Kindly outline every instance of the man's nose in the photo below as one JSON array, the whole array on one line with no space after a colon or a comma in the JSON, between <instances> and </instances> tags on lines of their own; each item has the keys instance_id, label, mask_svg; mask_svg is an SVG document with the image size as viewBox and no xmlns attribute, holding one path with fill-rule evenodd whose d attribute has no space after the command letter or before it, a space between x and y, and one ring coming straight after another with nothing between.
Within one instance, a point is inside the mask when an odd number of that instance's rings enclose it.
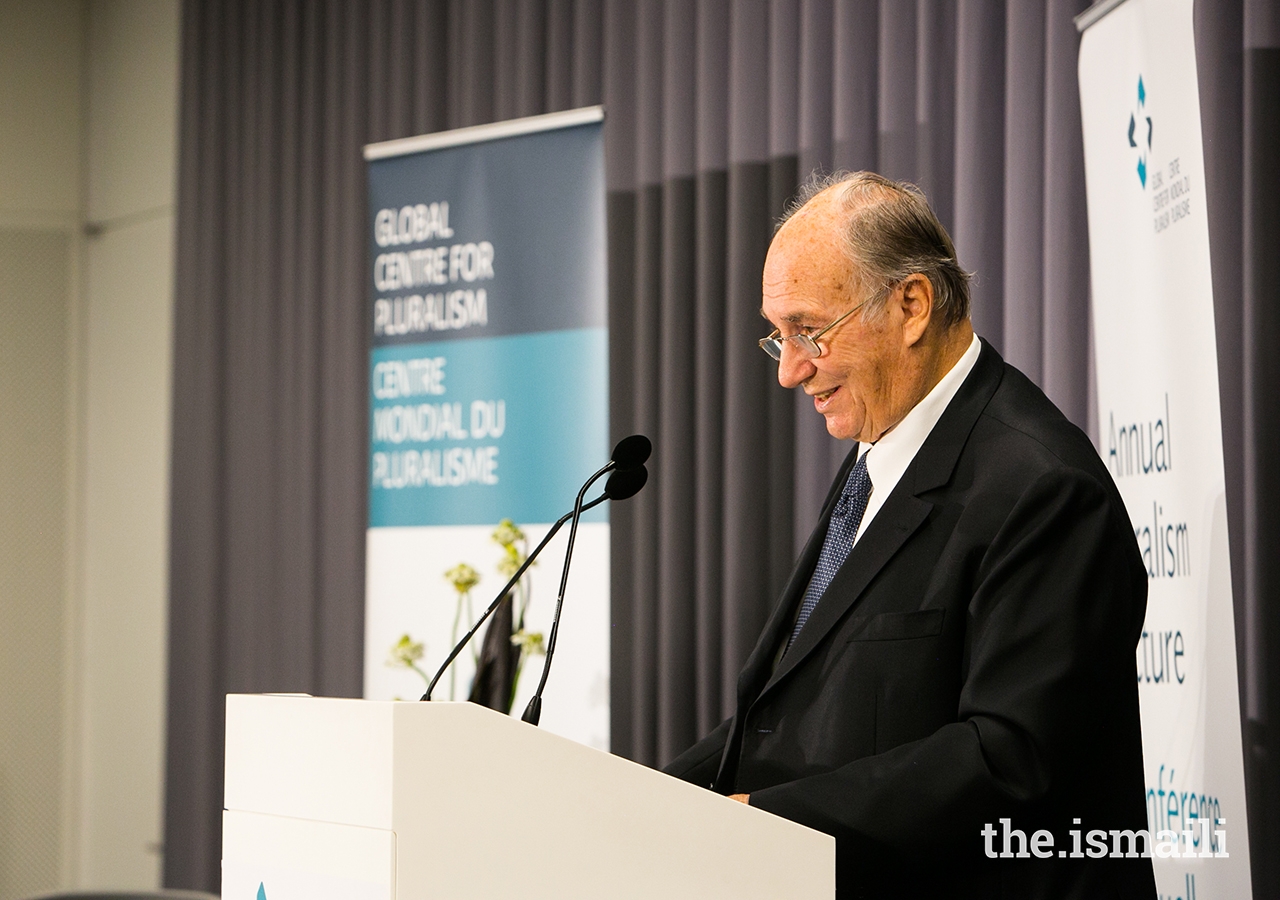
<instances>
[{"instance_id":1,"label":"man's nose","mask_svg":"<svg viewBox=\"0 0 1280 900\"><path fill-rule=\"evenodd\" d=\"M781 358L778 363L778 381L783 387L792 388L799 386L814 374L815 370L813 360L796 348L789 341L783 343Z\"/></svg>"}]
</instances>

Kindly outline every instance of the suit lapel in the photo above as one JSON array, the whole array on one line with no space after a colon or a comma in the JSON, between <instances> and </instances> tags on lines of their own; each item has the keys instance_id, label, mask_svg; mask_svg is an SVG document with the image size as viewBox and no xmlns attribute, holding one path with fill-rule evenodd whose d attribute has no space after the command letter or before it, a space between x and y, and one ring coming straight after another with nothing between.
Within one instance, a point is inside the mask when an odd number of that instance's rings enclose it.
<instances>
[{"instance_id":1,"label":"suit lapel","mask_svg":"<svg viewBox=\"0 0 1280 900\"><path fill-rule=\"evenodd\" d=\"M757 696L764 694L796 668L858 601L869 584L933 510L933 505L917 495L947 484L969 435L1003 376L1003 359L984 339L979 359L883 506L856 543L797 638ZM808 584L826 535L830 514L839 491L832 490L819 523L809 541L783 598L766 628L766 639L758 644L750 663L767 665L783 637L781 632L792 620L790 612ZM750 664L740 685L740 701L752 702L750 686L761 683L758 669L746 680ZM854 456L850 454L835 484L842 485Z\"/></svg>"},{"instance_id":2,"label":"suit lapel","mask_svg":"<svg viewBox=\"0 0 1280 900\"><path fill-rule=\"evenodd\" d=\"M756 645L745 663L737 683L737 709L729 737L726 741L713 787L725 794L732 790L732 775L744 725L743 713L760 693L771 674L772 663L784 631L793 627L795 607L807 586L824 542L831 512L837 501L850 469L856 461L859 444L855 444L840 468L825 501L817 525L806 543L779 601L775 606Z\"/></svg>"}]
</instances>

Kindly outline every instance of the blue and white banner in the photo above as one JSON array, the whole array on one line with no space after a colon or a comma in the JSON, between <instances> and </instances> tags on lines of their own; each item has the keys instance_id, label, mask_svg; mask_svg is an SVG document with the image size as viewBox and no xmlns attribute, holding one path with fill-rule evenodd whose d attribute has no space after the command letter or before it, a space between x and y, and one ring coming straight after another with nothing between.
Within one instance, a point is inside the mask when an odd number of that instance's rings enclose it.
<instances>
[{"instance_id":1,"label":"blue and white banner","mask_svg":"<svg viewBox=\"0 0 1280 900\"><path fill-rule=\"evenodd\" d=\"M1251 896L1249 860L1206 199L1191 0L1130 0L1100 5L1083 15L1079 70L1085 153L1099 421L1099 447L1128 507L1150 582L1147 615L1135 660L1141 703L1149 826L1159 895L1187 900L1238 900Z\"/></svg>"},{"instance_id":2,"label":"blue and white banner","mask_svg":"<svg viewBox=\"0 0 1280 900\"><path fill-rule=\"evenodd\" d=\"M367 551L365 696L370 699L415 698L424 690L420 672L431 673L505 582L512 556L531 546L569 509L582 482L608 460L606 271L602 113L592 108L368 146L372 350L370 365L370 482ZM605 750L608 745L609 574L607 508L600 507L583 517L541 724L553 731ZM543 553L519 599L527 642L514 702L517 715L541 675L537 641L550 627L565 537L561 534ZM466 651L435 693L437 699L467 699L476 659ZM522 541L507 530L492 538L501 520L511 520L526 538Z\"/></svg>"}]
</instances>

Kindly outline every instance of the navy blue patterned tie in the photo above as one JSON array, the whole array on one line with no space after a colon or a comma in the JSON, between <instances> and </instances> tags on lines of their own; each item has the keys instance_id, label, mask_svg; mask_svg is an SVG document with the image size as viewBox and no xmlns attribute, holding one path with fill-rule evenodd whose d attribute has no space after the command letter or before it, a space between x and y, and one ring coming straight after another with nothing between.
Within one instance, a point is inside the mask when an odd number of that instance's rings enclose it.
<instances>
[{"instance_id":1,"label":"navy blue patterned tie","mask_svg":"<svg viewBox=\"0 0 1280 900\"><path fill-rule=\"evenodd\" d=\"M812 577L801 603L799 614L788 644L788 649L798 635L850 551L867 506L872 489L872 483L866 468L866 453L863 453L850 472L840 498L832 512L825 540Z\"/></svg>"}]
</instances>

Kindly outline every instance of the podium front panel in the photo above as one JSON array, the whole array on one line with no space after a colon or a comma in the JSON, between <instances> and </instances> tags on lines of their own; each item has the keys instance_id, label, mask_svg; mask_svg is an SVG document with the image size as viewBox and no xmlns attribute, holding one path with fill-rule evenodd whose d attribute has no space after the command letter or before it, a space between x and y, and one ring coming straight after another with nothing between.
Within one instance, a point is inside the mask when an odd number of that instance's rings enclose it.
<instances>
[{"instance_id":1,"label":"podium front panel","mask_svg":"<svg viewBox=\"0 0 1280 900\"><path fill-rule=\"evenodd\" d=\"M834 895L834 838L470 703L365 701L299 697L232 695L228 697L224 880L226 900L255 900L258 876L267 900L292 900L255 871L298 886L326 878L348 886L343 897L400 900L458 900L462 898L651 898L703 900L830 900Z\"/></svg>"}]
</instances>

